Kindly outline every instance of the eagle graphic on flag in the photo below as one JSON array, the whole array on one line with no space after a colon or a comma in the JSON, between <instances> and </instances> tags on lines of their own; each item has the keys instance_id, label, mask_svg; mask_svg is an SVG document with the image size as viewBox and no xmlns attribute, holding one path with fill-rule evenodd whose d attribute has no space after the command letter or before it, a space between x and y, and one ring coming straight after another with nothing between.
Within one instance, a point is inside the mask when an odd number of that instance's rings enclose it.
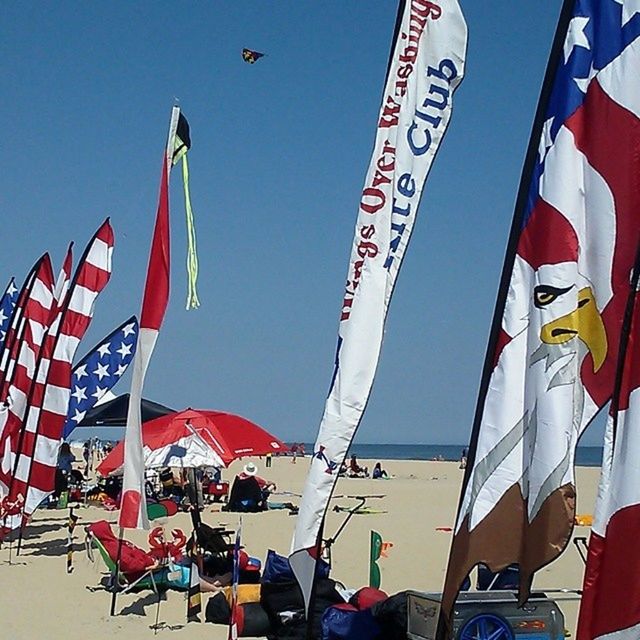
<instances>
[{"instance_id":1,"label":"eagle graphic on flag","mask_svg":"<svg viewBox=\"0 0 640 640\"><path fill-rule=\"evenodd\" d=\"M131 362L136 351L138 331L138 323L136 317L132 316L105 338L74 367L72 375L72 388L66 422L64 428L63 437L67 437L84 418L89 410L119 381Z\"/></svg>"},{"instance_id":2,"label":"eagle graphic on flag","mask_svg":"<svg viewBox=\"0 0 640 640\"><path fill-rule=\"evenodd\" d=\"M6 334L17 299L19 290L15 285L14 279L12 278L9 283L5 292L0 300L0 354L4 347L4 345Z\"/></svg>"},{"instance_id":3,"label":"eagle graphic on flag","mask_svg":"<svg viewBox=\"0 0 640 640\"><path fill-rule=\"evenodd\" d=\"M575 505L574 454L579 437L612 395L620 333L640 231L640 4L637 0L567 0L564 5L539 106L520 191L485 368L471 441L471 454L461 498L442 601L443 615L448 617L462 581L476 564L483 563L496 572L514 562L520 565L520 602L527 600L534 572L560 555L571 536Z\"/></svg>"}]
</instances>

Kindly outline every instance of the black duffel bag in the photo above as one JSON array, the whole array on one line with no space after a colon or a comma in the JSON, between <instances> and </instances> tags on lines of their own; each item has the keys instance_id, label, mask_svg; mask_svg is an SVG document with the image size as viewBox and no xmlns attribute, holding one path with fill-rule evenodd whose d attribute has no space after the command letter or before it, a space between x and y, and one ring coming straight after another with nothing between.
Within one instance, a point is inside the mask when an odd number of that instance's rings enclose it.
<instances>
[{"instance_id":1,"label":"black duffel bag","mask_svg":"<svg viewBox=\"0 0 640 640\"><path fill-rule=\"evenodd\" d=\"M263 583L261 587L261 598L260 603L267 614L271 624L272 632L268 640L306 640L306 629L307 623L304 617L304 603L301 591L296 581L276 583ZM321 638L321 618L327 608L335 604L344 603L343 599L336 589L336 584L334 580L327 578L317 580L313 605L311 613L312 618L313 638Z\"/></svg>"}]
</instances>

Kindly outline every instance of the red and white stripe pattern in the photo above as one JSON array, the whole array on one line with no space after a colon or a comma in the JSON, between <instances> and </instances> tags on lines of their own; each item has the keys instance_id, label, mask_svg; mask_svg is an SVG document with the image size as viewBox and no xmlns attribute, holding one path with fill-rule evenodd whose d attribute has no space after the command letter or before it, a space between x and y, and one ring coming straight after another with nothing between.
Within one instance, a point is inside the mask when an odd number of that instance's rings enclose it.
<instances>
[{"instance_id":1,"label":"red and white stripe pattern","mask_svg":"<svg viewBox=\"0 0 640 640\"><path fill-rule=\"evenodd\" d=\"M45 335L50 325L52 309L54 304L54 279L49 255L45 254L40 260L36 268L34 281L24 305L21 322L24 323L24 334L19 343L14 363L7 370L12 370L12 381L6 392L6 401L0 416L0 497L4 498L8 493L14 466L17 443L27 408L37 365L39 361Z\"/></svg>"},{"instance_id":2,"label":"red and white stripe pattern","mask_svg":"<svg viewBox=\"0 0 640 640\"><path fill-rule=\"evenodd\" d=\"M134 360L124 448L124 471L121 507L119 514L119 524L121 528L149 528L146 506L144 486L144 459L141 429L141 402L145 375L168 304L170 279L169 177L171 169L175 135L180 111L178 107L174 107L172 111L168 138L163 160L158 207L152 241L142 306L137 348Z\"/></svg>"},{"instance_id":3,"label":"red and white stripe pattern","mask_svg":"<svg viewBox=\"0 0 640 640\"><path fill-rule=\"evenodd\" d=\"M22 286L8 326L3 348L0 354L0 399L3 403L6 399L9 385L11 381L11 377L24 329L25 324L24 317L26 302L29 298L36 278L36 275L45 256L43 255L33 266Z\"/></svg>"},{"instance_id":4,"label":"red and white stripe pattern","mask_svg":"<svg viewBox=\"0 0 640 640\"><path fill-rule=\"evenodd\" d=\"M34 394L24 426L24 435L12 488L10 500L21 494L25 496L24 515L27 519L45 498L54 490L55 472L59 448L66 419L71 389L72 363L76 350L92 319L96 298L110 280L114 237L108 218L98 230L89 244L78 266L71 286L49 335L47 340L45 353L37 377L38 391Z\"/></svg>"},{"instance_id":5,"label":"red and white stripe pattern","mask_svg":"<svg viewBox=\"0 0 640 640\"><path fill-rule=\"evenodd\" d=\"M607 426L602 471L589 547L577 633L578 640L592 640L605 637L612 640L636 640L640 635L640 556L637 543L637 533L640 528L640 463L637 455L640 450L640 300L636 297L634 318L624 365L623 381L616 424L610 415Z\"/></svg>"}]
</instances>

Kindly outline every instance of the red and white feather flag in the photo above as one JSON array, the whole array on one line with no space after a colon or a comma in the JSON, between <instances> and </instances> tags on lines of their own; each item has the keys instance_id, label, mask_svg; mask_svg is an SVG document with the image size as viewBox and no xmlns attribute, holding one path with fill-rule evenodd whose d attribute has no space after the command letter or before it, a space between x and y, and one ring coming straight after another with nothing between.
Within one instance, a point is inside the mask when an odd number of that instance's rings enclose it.
<instances>
[{"instance_id":1,"label":"red and white feather flag","mask_svg":"<svg viewBox=\"0 0 640 640\"><path fill-rule=\"evenodd\" d=\"M18 455L26 436L25 427L30 407L34 397L38 393L40 373L51 334L57 325L60 308L68 289L70 278L72 259L72 244L71 244L58 277L51 291L52 297L47 319L42 328L43 336L34 342L29 320L31 314L29 301L31 293L24 295L25 304L19 315L24 317L17 320L16 327L21 324L13 337L20 358L7 357L8 368L6 384L7 394L7 422L5 426L6 437L3 448L2 472L0 476L0 482L5 498L5 507L0 512L3 523L0 535L4 535L10 529L9 524L24 508L24 491L14 491ZM39 278L35 277L31 291L37 291ZM41 307L37 305L38 313L42 313ZM24 363L34 362L32 367ZM16 375L14 383L13 375L14 371Z\"/></svg>"},{"instance_id":2,"label":"red and white feather flag","mask_svg":"<svg viewBox=\"0 0 640 640\"><path fill-rule=\"evenodd\" d=\"M606 430L602 470L589 546L577 632L577 640L593 640L605 637L609 640L634 640L640 637L640 554L637 543L637 532L640 528L640 464L637 457L640 446L640 300L636 294L627 347L621 357L619 370L621 375L618 400L614 396Z\"/></svg>"},{"instance_id":3,"label":"red and white feather flag","mask_svg":"<svg viewBox=\"0 0 640 640\"><path fill-rule=\"evenodd\" d=\"M119 514L119 527L149 529L144 488L144 461L141 430L141 400L145 376L165 314L169 299L170 267L169 186L169 179L174 153L174 145L180 112L177 106L172 111L167 143L163 157L159 199L144 291L137 348L134 360L124 448L124 472L121 508Z\"/></svg>"},{"instance_id":4,"label":"red and white feather flag","mask_svg":"<svg viewBox=\"0 0 640 640\"><path fill-rule=\"evenodd\" d=\"M54 278L49 255L45 254L36 264L33 281L24 297L19 326L15 327L16 335L22 335L21 339L14 339L15 348L6 363L5 387L2 398L3 404L0 414L0 498L6 499L8 493L15 462L16 447L28 404L28 400L45 336L51 321L51 315L54 304ZM9 371L11 380L10 384L6 384L9 380Z\"/></svg>"},{"instance_id":5,"label":"red and white feather flag","mask_svg":"<svg viewBox=\"0 0 640 640\"><path fill-rule=\"evenodd\" d=\"M26 306L26 302L30 297L42 262L45 258L46 253L38 259L31 269L20 290L17 301L10 318L2 350L0 350L0 401L6 402L9 387L12 379L12 375L21 341L24 332L25 322L24 314Z\"/></svg>"},{"instance_id":6,"label":"red and white feather flag","mask_svg":"<svg viewBox=\"0 0 640 640\"><path fill-rule=\"evenodd\" d=\"M57 459L68 408L71 390L72 363L76 350L92 319L96 298L110 280L114 237L108 218L100 227L88 244L76 270L73 280L69 287L69 277L71 264L70 253L65 261L67 277L61 276L58 311L46 339L43 354L23 430L23 435L10 497L20 494L25 497L23 516L28 519L43 500L54 490ZM13 525L17 527L20 522L17 518Z\"/></svg>"}]
</instances>

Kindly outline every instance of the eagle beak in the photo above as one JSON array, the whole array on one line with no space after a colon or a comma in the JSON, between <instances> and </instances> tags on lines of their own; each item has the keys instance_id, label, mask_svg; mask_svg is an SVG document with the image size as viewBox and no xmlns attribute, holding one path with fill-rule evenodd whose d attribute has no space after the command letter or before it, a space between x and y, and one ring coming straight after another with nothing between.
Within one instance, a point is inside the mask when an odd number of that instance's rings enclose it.
<instances>
[{"instance_id":1,"label":"eagle beak","mask_svg":"<svg viewBox=\"0 0 640 640\"><path fill-rule=\"evenodd\" d=\"M595 301L593 293L589 286L579 291L577 308L572 312L553 321L542 327L540 337L543 342L549 344L559 344L567 342L577 336L584 342L592 356L594 374L598 371L606 358L608 346L605 327Z\"/></svg>"}]
</instances>

